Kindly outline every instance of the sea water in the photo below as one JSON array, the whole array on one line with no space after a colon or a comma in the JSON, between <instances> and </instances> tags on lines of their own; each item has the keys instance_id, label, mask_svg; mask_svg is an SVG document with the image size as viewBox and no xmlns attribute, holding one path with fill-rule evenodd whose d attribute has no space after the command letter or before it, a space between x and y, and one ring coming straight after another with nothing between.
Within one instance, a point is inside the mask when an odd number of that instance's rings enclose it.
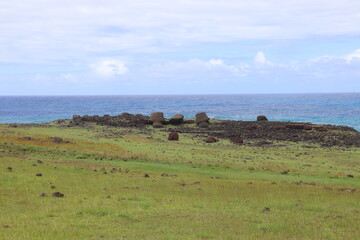
<instances>
[{"instance_id":1,"label":"sea water","mask_svg":"<svg viewBox=\"0 0 360 240\"><path fill-rule=\"evenodd\" d=\"M337 93L335 94L253 94L231 95L166 95L124 96L0 96L0 123L36 123L47 122L59 119L68 119L75 115L118 115L124 112L136 114L137 113L148 115L155 111L164 112L166 118L178 113L184 114L186 118L193 118L196 113L205 111L210 118L237 120L255 120L257 115L266 115L270 121L297 121L321 124L348 125L360 131L360 93Z\"/></svg>"}]
</instances>

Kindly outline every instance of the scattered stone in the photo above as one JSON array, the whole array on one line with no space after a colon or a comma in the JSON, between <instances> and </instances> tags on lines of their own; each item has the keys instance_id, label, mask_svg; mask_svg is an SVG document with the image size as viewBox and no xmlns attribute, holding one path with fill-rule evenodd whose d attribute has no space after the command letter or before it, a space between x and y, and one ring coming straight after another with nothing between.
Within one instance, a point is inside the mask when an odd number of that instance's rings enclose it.
<instances>
[{"instance_id":1,"label":"scattered stone","mask_svg":"<svg viewBox=\"0 0 360 240\"><path fill-rule=\"evenodd\" d=\"M57 187L55 186L51 186L51 189L55 189Z\"/></svg>"},{"instance_id":2,"label":"scattered stone","mask_svg":"<svg viewBox=\"0 0 360 240\"><path fill-rule=\"evenodd\" d=\"M292 129L304 129L304 125L296 124L289 124L285 126L287 127L285 128Z\"/></svg>"},{"instance_id":3,"label":"scattered stone","mask_svg":"<svg viewBox=\"0 0 360 240\"><path fill-rule=\"evenodd\" d=\"M352 174L348 174L347 177L353 178L354 176Z\"/></svg>"},{"instance_id":4,"label":"scattered stone","mask_svg":"<svg viewBox=\"0 0 360 240\"><path fill-rule=\"evenodd\" d=\"M209 118L205 112L200 112L202 113L197 113L195 117L196 117L195 123L196 122L198 124L202 123L203 122L208 122L209 120Z\"/></svg>"},{"instance_id":5,"label":"scattered stone","mask_svg":"<svg viewBox=\"0 0 360 240\"><path fill-rule=\"evenodd\" d=\"M153 122L153 127L156 128L162 128L163 127L163 123L159 122Z\"/></svg>"},{"instance_id":6,"label":"scattered stone","mask_svg":"<svg viewBox=\"0 0 360 240\"><path fill-rule=\"evenodd\" d=\"M10 228L10 225L4 225L1 227L6 228Z\"/></svg>"},{"instance_id":7,"label":"scattered stone","mask_svg":"<svg viewBox=\"0 0 360 240\"><path fill-rule=\"evenodd\" d=\"M46 197L46 194L43 192L39 194L39 197Z\"/></svg>"},{"instance_id":8,"label":"scattered stone","mask_svg":"<svg viewBox=\"0 0 360 240\"><path fill-rule=\"evenodd\" d=\"M201 128L208 128L209 124L208 122L202 122L197 125Z\"/></svg>"},{"instance_id":9,"label":"scattered stone","mask_svg":"<svg viewBox=\"0 0 360 240\"><path fill-rule=\"evenodd\" d=\"M251 182L247 182L247 184L249 184L250 185L254 183Z\"/></svg>"},{"instance_id":10,"label":"scattered stone","mask_svg":"<svg viewBox=\"0 0 360 240\"><path fill-rule=\"evenodd\" d=\"M257 129L257 126L246 126L244 129L249 131Z\"/></svg>"},{"instance_id":11,"label":"scattered stone","mask_svg":"<svg viewBox=\"0 0 360 240\"><path fill-rule=\"evenodd\" d=\"M33 163L32 166L37 166L37 164Z\"/></svg>"},{"instance_id":12,"label":"scattered stone","mask_svg":"<svg viewBox=\"0 0 360 240\"><path fill-rule=\"evenodd\" d=\"M65 196L63 193L59 192L55 192L51 195L54 197L56 197L61 198Z\"/></svg>"},{"instance_id":13,"label":"scattered stone","mask_svg":"<svg viewBox=\"0 0 360 240\"><path fill-rule=\"evenodd\" d=\"M109 194L106 198L110 199L111 197Z\"/></svg>"},{"instance_id":14,"label":"scattered stone","mask_svg":"<svg viewBox=\"0 0 360 240\"><path fill-rule=\"evenodd\" d=\"M306 182L300 181L298 182L293 182L293 184L298 185L307 185L316 186L316 183L314 182Z\"/></svg>"},{"instance_id":15,"label":"scattered stone","mask_svg":"<svg viewBox=\"0 0 360 240\"><path fill-rule=\"evenodd\" d=\"M53 140L51 141L54 143L63 143L63 139L59 137L53 136L49 138Z\"/></svg>"},{"instance_id":16,"label":"scattered stone","mask_svg":"<svg viewBox=\"0 0 360 240\"><path fill-rule=\"evenodd\" d=\"M145 178L149 178L150 176L147 174L144 175Z\"/></svg>"},{"instance_id":17,"label":"scattered stone","mask_svg":"<svg viewBox=\"0 0 360 240\"><path fill-rule=\"evenodd\" d=\"M11 172L13 171L12 167L8 167L7 170Z\"/></svg>"},{"instance_id":18,"label":"scattered stone","mask_svg":"<svg viewBox=\"0 0 360 240\"><path fill-rule=\"evenodd\" d=\"M43 162L44 161L38 160L37 159L37 163L42 164Z\"/></svg>"},{"instance_id":19,"label":"scattered stone","mask_svg":"<svg viewBox=\"0 0 360 240\"><path fill-rule=\"evenodd\" d=\"M312 130L313 129L312 126L306 125L305 127L304 125L304 130Z\"/></svg>"},{"instance_id":20,"label":"scattered stone","mask_svg":"<svg viewBox=\"0 0 360 240\"><path fill-rule=\"evenodd\" d=\"M179 136L178 133L174 132L170 132L172 133L169 133L168 140L173 140L178 141L179 140Z\"/></svg>"},{"instance_id":21,"label":"scattered stone","mask_svg":"<svg viewBox=\"0 0 360 240\"><path fill-rule=\"evenodd\" d=\"M288 174L288 171L282 171L281 174L286 175Z\"/></svg>"},{"instance_id":22,"label":"scattered stone","mask_svg":"<svg viewBox=\"0 0 360 240\"><path fill-rule=\"evenodd\" d=\"M264 115L261 115L257 116L257 121L268 121L267 117Z\"/></svg>"},{"instance_id":23,"label":"scattered stone","mask_svg":"<svg viewBox=\"0 0 360 240\"><path fill-rule=\"evenodd\" d=\"M276 182L272 182L271 184L276 185L277 183Z\"/></svg>"},{"instance_id":24,"label":"scattered stone","mask_svg":"<svg viewBox=\"0 0 360 240\"><path fill-rule=\"evenodd\" d=\"M42 175L42 173L37 173L36 176L41 177Z\"/></svg>"},{"instance_id":25,"label":"scattered stone","mask_svg":"<svg viewBox=\"0 0 360 240\"><path fill-rule=\"evenodd\" d=\"M27 136L22 139L26 140L31 140L33 139L29 136Z\"/></svg>"},{"instance_id":26,"label":"scattered stone","mask_svg":"<svg viewBox=\"0 0 360 240\"><path fill-rule=\"evenodd\" d=\"M184 117L185 116L181 114L177 114L175 115L169 119L169 123L171 124L178 125L182 123L183 123Z\"/></svg>"},{"instance_id":27,"label":"scattered stone","mask_svg":"<svg viewBox=\"0 0 360 240\"><path fill-rule=\"evenodd\" d=\"M216 143L217 141L218 140L214 137L209 137L204 141L207 143Z\"/></svg>"},{"instance_id":28,"label":"scattered stone","mask_svg":"<svg viewBox=\"0 0 360 240\"><path fill-rule=\"evenodd\" d=\"M265 206L267 207L264 207L262 211L265 212L270 212L271 211L269 207Z\"/></svg>"},{"instance_id":29,"label":"scattered stone","mask_svg":"<svg viewBox=\"0 0 360 240\"><path fill-rule=\"evenodd\" d=\"M235 144L241 145L242 143L243 145L243 139L241 138L235 137L233 137L229 139L230 141L231 142Z\"/></svg>"},{"instance_id":30,"label":"scattered stone","mask_svg":"<svg viewBox=\"0 0 360 240\"><path fill-rule=\"evenodd\" d=\"M153 112L150 117L150 121L154 122L152 123L156 122L165 123L165 119L163 113L161 112Z\"/></svg>"}]
</instances>

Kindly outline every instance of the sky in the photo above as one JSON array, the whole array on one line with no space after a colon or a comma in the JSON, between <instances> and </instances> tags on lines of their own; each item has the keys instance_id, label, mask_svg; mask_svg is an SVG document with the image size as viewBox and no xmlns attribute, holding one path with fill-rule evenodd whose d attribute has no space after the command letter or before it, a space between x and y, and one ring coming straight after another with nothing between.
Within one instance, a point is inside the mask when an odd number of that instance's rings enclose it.
<instances>
[{"instance_id":1,"label":"sky","mask_svg":"<svg viewBox=\"0 0 360 240\"><path fill-rule=\"evenodd\" d=\"M282 93L360 92L360 0L221 0L179 0L175 1L155 0L101 0L26 0L0 0L0 95L132 95L155 94L223 94Z\"/></svg>"}]
</instances>

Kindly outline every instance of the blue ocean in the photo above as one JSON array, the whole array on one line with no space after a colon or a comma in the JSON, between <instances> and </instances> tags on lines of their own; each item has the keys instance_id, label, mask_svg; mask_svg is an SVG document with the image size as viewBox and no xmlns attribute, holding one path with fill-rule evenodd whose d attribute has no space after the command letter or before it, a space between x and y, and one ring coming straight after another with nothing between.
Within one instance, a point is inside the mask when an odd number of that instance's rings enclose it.
<instances>
[{"instance_id":1,"label":"blue ocean","mask_svg":"<svg viewBox=\"0 0 360 240\"><path fill-rule=\"evenodd\" d=\"M186 118L193 118L196 113L204 111L212 118L238 120L255 120L257 115L266 115L271 121L297 121L324 124L345 125L353 127L360 131L360 93L338 93L334 94L254 94L232 95L189 95L121 96L0 96L0 123L35 123L48 122L53 120L70 118L74 115L102 115L106 114L117 115L126 112L135 114L139 113L147 115L155 111L162 111L167 118L178 113L184 114Z\"/></svg>"}]
</instances>

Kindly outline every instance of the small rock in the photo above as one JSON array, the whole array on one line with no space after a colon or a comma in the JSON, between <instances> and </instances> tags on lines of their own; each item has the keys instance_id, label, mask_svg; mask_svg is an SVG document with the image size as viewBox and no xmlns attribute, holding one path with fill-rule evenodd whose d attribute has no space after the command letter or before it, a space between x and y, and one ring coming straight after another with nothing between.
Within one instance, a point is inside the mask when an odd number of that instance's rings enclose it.
<instances>
[{"instance_id":1,"label":"small rock","mask_svg":"<svg viewBox=\"0 0 360 240\"><path fill-rule=\"evenodd\" d=\"M217 139L213 137L209 137L204 141L207 143L213 143L217 142Z\"/></svg>"},{"instance_id":2,"label":"small rock","mask_svg":"<svg viewBox=\"0 0 360 240\"><path fill-rule=\"evenodd\" d=\"M262 211L264 212L268 212L271 211L269 207L265 206L267 207L264 207Z\"/></svg>"},{"instance_id":3,"label":"small rock","mask_svg":"<svg viewBox=\"0 0 360 240\"><path fill-rule=\"evenodd\" d=\"M239 145L243 144L243 139L242 138L235 137L228 139L231 140L229 141L235 144L239 144Z\"/></svg>"},{"instance_id":4,"label":"small rock","mask_svg":"<svg viewBox=\"0 0 360 240\"><path fill-rule=\"evenodd\" d=\"M51 195L54 197L56 197L60 198L64 197L64 194L60 192L55 192Z\"/></svg>"},{"instance_id":5,"label":"small rock","mask_svg":"<svg viewBox=\"0 0 360 240\"><path fill-rule=\"evenodd\" d=\"M172 133L169 133L168 140L173 140L178 141L179 140L179 136L178 133L174 132L170 132Z\"/></svg>"},{"instance_id":6,"label":"small rock","mask_svg":"<svg viewBox=\"0 0 360 240\"><path fill-rule=\"evenodd\" d=\"M32 166L37 166L37 164L33 163Z\"/></svg>"},{"instance_id":7,"label":"small rock","mask_svg":"<svg viewBox=\"0 0 360 240\"><path fill-rule=\"evenodd\" d=\"M62 143L63 141L63 139L59 137L53 136L49 138L53 140L51 141L54 143Z\"/></svg>"},{"instance_id":8,"label":"small rock","mask_svg":"<svg viewBox=\"0 0 360 240\"><path fill-rule=\"evenodd\" d=\"M347 177L353 178L354 176L352 174L348 174Z\"/></svg>"},{"instance_id":9,"label":"small rock","mask_svg":"<svg viewBox=\"0 0 360 240\"><path fill-rule=\"evenodd\" d=\"M42 175L42 173L37 173L36 176L41 177Z\"/></svg>"},{"instance_id":10,"label":"small rock","mask_svg":"<svg viewBox=\"0 0 360 240\"><path fill-rule=\"evenodd\" d=\"M39 194L39 197L46 197L46 194L43 192Z\"/></svg>"},{"instance_id":11,"label":"small rock","mask_svg":"<svg viewBox=\"0 0 360 240\"><path fill-rule=\"evenodd\" d=\"M55 189L57 187L55 186L51 186L51 189Z\"/></svg>"},{"instance_id":12,"label":"small rock","mask_svg":"<svg viewBox=\"0 0 360 240\"><path fill-rule=\"evenodd\" d=\"M150 176L147 174L144 175L145 178L149 178Z\"/></svg>"},{"instance_id":13,"label":"small rock","mask_svg":"<svg viewBox=\"0 0 360 240\"><path fill-rule=\"evenodd\" d=\"M7 170L11 172L13 171L12 167L8 167Z\"/></svg>"},{"instance_id":14,"label":"small rock","mask_svg":"<svg viewBox=\"0 0 360 240\"><path fill-rule=\"evenodd\" d=\"M33 139L29 136L27 136L22 139L26 140L31 140Z\"/></svg>"},{"instance_id":15,"label":"small rock","mask_svg":"<svg viewBox=\"0 0 360 240\"><path fill-rule=\"evenodd\" d=\"M37 163L42 164L43 162L44 161L38 160L37 159Z\"/></svg>"}]
</instances>

